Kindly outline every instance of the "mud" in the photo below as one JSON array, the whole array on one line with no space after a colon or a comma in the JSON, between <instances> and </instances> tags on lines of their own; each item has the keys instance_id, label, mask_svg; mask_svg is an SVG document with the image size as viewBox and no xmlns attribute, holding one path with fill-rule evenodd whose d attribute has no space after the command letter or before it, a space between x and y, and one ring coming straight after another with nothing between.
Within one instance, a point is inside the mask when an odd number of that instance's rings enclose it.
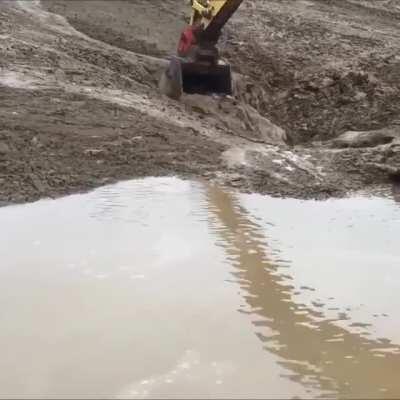
<instances>
[{"instance_id":1,"label":"mud","mask_svg":"<svg viewBox=\"0 0 400 400\"><path fill-rule=\"evenodd\" d=\"M4 1L0 3L0 117L0 203L26 201L88 189L111 181L149 175L175 175L200 177L246 191L255 191L279 196L312 197L342 196L350 191L387 184L400 175L400 149L398 140L400 98L398 68L399 60L400 12L395 2L345 0L337 1L281 1L247 0L229 24L220 44L223 56L230 61L235 72L235 96L231 98L188 96L177 102L161 97L157 89L157 80L169 54L173 52L186 15L185 2L177 1L53 1Z\"/></svg>"}]
</instances>

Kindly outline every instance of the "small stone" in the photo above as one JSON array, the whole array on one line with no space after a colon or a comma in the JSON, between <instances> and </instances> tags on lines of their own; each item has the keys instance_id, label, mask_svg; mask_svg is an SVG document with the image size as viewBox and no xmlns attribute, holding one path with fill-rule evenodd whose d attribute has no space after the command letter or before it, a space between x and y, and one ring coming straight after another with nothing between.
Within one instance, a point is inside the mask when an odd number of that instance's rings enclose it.
<instances>
[{"instance_id":1,"label":"small stone","mask_svg":"<svg viewBox=\"0 0 400 400\"><path fill-rule=\"evenodd\" d=\"M193 111L200 114L204 115L208 114L207 110L203 107L198 105L193 105L192 108Z\"/></svg>"},{"instance_id":2,"label":"small stone","mask_svg":"<svg viewBox=\"0 0 400 400\"><path fill-rule=\"evenodd\" d=\"M105 151L101 149L86 149L84 152L86 155L95 156L103 153Z\"/></svg>"},{"instance_id":3,"label":"small stone","mask_svg":"<svg viewBox=\"0 0 400 400\"><path fill-rule=\"evenodd\" d=\"M65 80L66 76L63 70L59 69L55 71L54 75L57 80Z\"/></svg>"},{"instance_id":4,"label":"small stone","mask_svg":"<svg viewBox=\"0 0 400 400\"><path fill-rule=\"evenodd\" d=\"M370 147L374 147L380 145L387 144L394 141L394 134L391 130L387 129L380 129L382 130L366 131L348 131L342 134L335 139L331 141L333 147L340 148L352 147L355 148Z\"/></svg>"},{"instance_id":5,"label":"small stone","mask_svg":"<svg viewBox=\"0 0 400 400\"><path fill-rule=\"evenodd\" d=\"M30 176L33 186L41 193L43 193L45 191L45 187L41 181L36 175L32 174L30 174Z\"/></svg>"},{"instance_id":6,"label":"small stone","mask_svg":"<svg viewBox=\"0 0 400 400\"><path fill-rule=\"evenodd\" d=\"M10 149L6 142L0 142L0 154L5 154L10 152Z\"/></svg>"},{"instance_id":7,"label":"small stone","mask_svg":"<svg viewBox=\"0 0 400 400\"><path fill-rule=\"evenodd\" d=\"M328 77L325 77L322 81L321 86L324 88L331 86L333 86L335 82L334 80Z\"/></svg>"},{"instance_id":8,"label":"small stone","mask_svg":"<svg viewBox=\"0 0 400 400\"><path fill-rule=\"evenodd\" d=\"M31 143L32 145L37 146L40 144L39 140L36 136L32 138Z\"/></svg>"},{"instance_id":9,"label":"small stone","mask_svg":"<svg viewBox=\"0 0 400 400\"><path fill-rule=\"evenodd\" d=\"M364 100L367 96L368 95L364 92L360 92L362 91L355 93L354 100L356 101L360 101Z\"/></svg>"},{"instance_id":10,"label":"small stone","mask_svg":"<svg viewBox=\"0 0 400 400\"><path fill-rule=\"evenodd\" d=\"M375 85L374 86L378 84L379 82L375 75L374 75L370 73L368 75L368 81L371 85Z\"/></svg>"}]
</instances>

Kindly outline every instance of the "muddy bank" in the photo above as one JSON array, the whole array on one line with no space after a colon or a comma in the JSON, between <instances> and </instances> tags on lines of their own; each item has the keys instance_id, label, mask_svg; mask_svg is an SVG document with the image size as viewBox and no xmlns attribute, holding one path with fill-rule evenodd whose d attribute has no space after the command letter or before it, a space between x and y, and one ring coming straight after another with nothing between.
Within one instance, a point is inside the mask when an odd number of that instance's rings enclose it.
<instances>
[{"instance_id":1,"label":"muddy bank","mask_svg":"<svg viewBox=\"0 0 400 400\"><path fill-rule=\"evenodd\" d=\"M0 99L1 103L0 156L0 202L26 201L88 189L110 181L149 175L178 175L204 178L244 190L283 196L306 197L340 196L350 191L388 182L400 172L398 123L396 119L398 82L392 58L385 71L376 69L376 62L359 74L349 67L370 58L365 52L368 43L358 38L364 34L359 9L363 7L365 18L379 30L375 36L381 41L375 56L379 59L396 48L397 26L383 21L396 19L396 9L384 9L382 2L371 2L367 8L359 2L325 3L317 1L290 3L247 0L233 19L223 36L221 48L236 70L234 99L186 95L179 103L159 96L156 86L166 55L172 52L185 18L184 3L173 0L168 2L135 0L127 1L58 1L5 1L0 4L0 33L5 40L0 43ZM342 37L344 19L354 36ZM369 11L372 3L381 8L376 18ZM321 36L315 24L331 32ZM347 17L337 22L336 16L340 11ZM358 99L342 103L345 96ZM328 41L335 52L330 55ZM372 81L374 90L367 89ZM346 131L356 131L353 136ZM346 71L346 78L340 77Z\"/></svg>"}]
</instances>

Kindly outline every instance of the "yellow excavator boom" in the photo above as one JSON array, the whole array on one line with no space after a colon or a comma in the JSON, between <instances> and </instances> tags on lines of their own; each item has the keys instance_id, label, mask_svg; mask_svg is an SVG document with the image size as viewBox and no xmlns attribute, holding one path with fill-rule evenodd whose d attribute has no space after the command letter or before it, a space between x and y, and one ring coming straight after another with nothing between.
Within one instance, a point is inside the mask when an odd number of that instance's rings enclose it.
<instances>
[{"instance_id":1,"label":"yellow excavator boom","mask_svg":"<svg viewBox=\"0 0 400 400\"><path fill-rule=\"evenodd\" d=\"M199 20L203 25L206 28L212 20L225 5L227 3L229 3L229 0L207 0L209 1L203 0L192 0L192 12L190 24L193 25Z\"/></svg>"},{"instance_id":2,"label":"yellow excavator boom","mask_svg":"<svg viewBox=\"0 0 400 400\"><path fill-rule=\"evenodd\" d=\"M202 25L206 35L210 38L214 35L219 34L222 29L239 7L244 0L191 0L192 12L190 22L191 25L199 24Z\"/></svg>"}]
</instances>

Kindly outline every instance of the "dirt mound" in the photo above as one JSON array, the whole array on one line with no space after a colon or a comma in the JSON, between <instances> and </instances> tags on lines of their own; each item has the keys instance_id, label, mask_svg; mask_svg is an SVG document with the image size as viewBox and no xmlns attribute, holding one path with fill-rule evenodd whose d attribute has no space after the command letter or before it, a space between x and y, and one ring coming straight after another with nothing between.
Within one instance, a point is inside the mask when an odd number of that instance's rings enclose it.
<instances>
[{"instance_id":1,"label":"dirt mound","mask_svg":"<svg viewBox=\"0 0 400 400\"><path fill-rule=\"evenodd\" d=\"M253 0L243 7L237 18L232 21L226 53L238 72L249 76L257 85L257 90L249 100L262 113L278 125L284 127L295 143L302 143L315 139L328 139L336 136L347 130L362 130L377 129L397 121L400 109L399 82L399 31L400 11L394 3L378 1L359 2L346 0L332 1L321 1ZM260 97L260 87L263 91Z\"/></svg>"}]
</instances>

